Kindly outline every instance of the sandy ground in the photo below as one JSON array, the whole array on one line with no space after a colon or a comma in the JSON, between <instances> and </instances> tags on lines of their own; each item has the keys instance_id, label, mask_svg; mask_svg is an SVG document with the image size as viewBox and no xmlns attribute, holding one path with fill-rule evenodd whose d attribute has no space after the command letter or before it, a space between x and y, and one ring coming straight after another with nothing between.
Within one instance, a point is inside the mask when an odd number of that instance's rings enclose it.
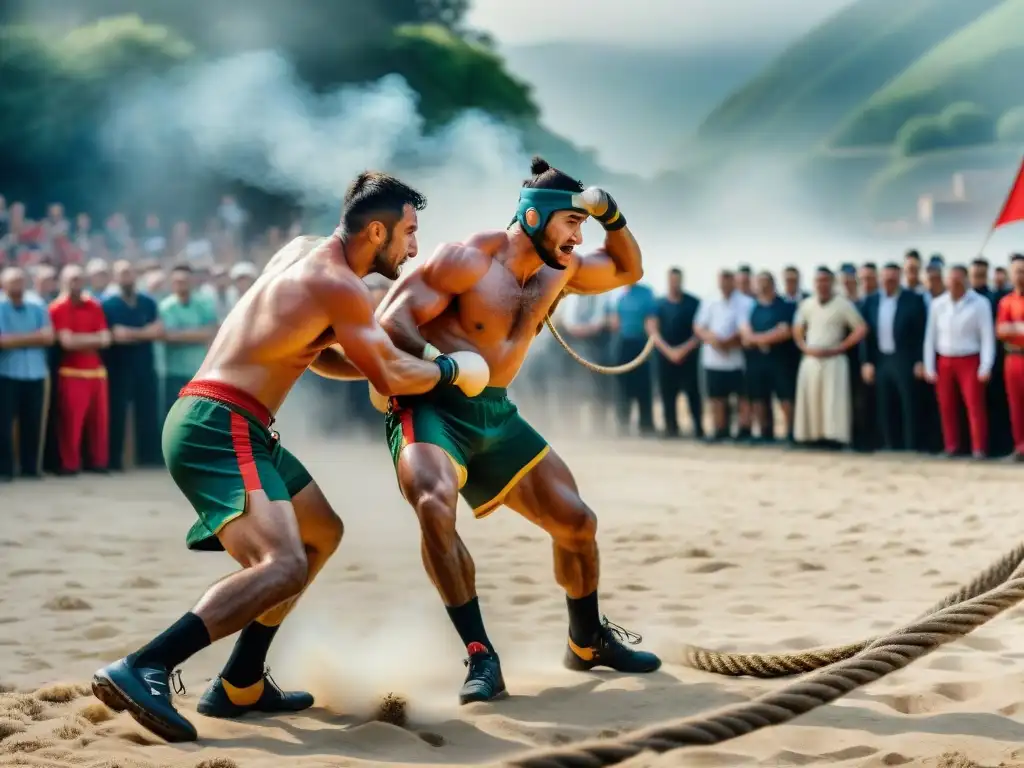
<instances>
[{"instance_id":1,"label":"sandy ground","mask_svg":"<svg viewBox=\"0 0 1024 768\"><path fill-rule=\"evenodd\" d=\"M207 585L233 568L226 555L187 552L182 541L193 514L167 476L155 472L18 484L0 488L0 682L16 693L0 694L0 765L81 766L98 768L332 766L411 763L437 765L493 763L528 748L615 733L749 699L785 681L734 680L697 672L677 664L683 642L755 650L788 650L870 636L910 618L1014 545L1020 530L1020 470L913 458L833 456L770 450L622 441L610 444L555 441L601 520L603 607L610 619L638 632L670 662L650 677L572 674L559 668L565 633L564 599L552 579L549 547L543 534L506 509L480 522L463 513L459 527L477 561L479 590L513 697L501 703L458 708L454 699L464 673L461 649L419 561L417 527L397 491L384 445L292 444L344 518L348 529L341 549L282 629L270 659L276 679L286 687L306 687L318 696L318 707L299 715L221 723L194 714L195 700L230 652L230 641L221 642L185 664L182 709L200 729L200 743L172 747L64 683L86 683L94 669L134 649L189 609ZM688 750L631 763L712 767L743 765L915 766L1024 765L1024 642L1018 610L907 669L801 719L709 749ZM389 691L410 698L409 728L368 721L377 702Z\"/></svg>"}]
</instances>

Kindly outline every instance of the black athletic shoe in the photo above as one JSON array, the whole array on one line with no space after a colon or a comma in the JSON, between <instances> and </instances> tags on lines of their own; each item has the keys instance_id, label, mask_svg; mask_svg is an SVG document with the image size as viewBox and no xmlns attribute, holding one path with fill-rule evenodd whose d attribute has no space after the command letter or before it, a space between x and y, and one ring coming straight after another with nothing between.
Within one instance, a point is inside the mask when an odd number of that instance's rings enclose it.
<instances>
[{"instance_id":1,"label":"black athletic shoe","mask_svg":"<svg viewBox=\"0 0 1024 768\"><path fill-rule=\"evenodd\" d=\"M171 676L167 669L158 666L133 668L124 658L94 673L91 692L101 701L115 711L127 711L141 725L169 742L196 741L197 734L196 728L174 708L172 701ZM184 693L179 674L174 683L176 693Z\"/></svg>"},{"instance_id":2,"label":"black athletic shoe","mask_svg":"<svg viewBox=\"0 0 1024 768\"><path fill-rule=\"evenodd\" d=\"M461 689L459 695L460 704L497 700L508 695L501 671L500 664L497 656L481 643L473 642L467 648L469 655L465 662L468 669L467 676Z\"/></svg>"},{"instance_id":3,"label":"black athletic shoe","mask_svg":"<svg viewBox=\"0 0 1024 768\"><path fill-rule=\"evenodd\" d=\"M650 673L661 667L661 661L654 653L631 649L624 644L635 645L642 641L642 637L608 621L603 617L601 629L588 647L578 646L569 638L563 664L569 669L576 671L586 671L601 666L608 667L618 672L633 673Z\"/></svg>"},{"instance_id":4,"label":"black athletic shoe","mask_svg":"<svg viewBox=\"0 0 1024 768\"><path fill-rule=\"evenodd\" d=\"M249 712L272 713L297 712L307 709L314 704L314 697L306 692L284 692L271 677L268 669L264 674L263 681L264 685L262 694L256 702L250 705L238 705L232 702L225 690L220 675L215 679L198 702L197 711L204 716L229 719L239 717Z\"/></svg>"}]
</instances>

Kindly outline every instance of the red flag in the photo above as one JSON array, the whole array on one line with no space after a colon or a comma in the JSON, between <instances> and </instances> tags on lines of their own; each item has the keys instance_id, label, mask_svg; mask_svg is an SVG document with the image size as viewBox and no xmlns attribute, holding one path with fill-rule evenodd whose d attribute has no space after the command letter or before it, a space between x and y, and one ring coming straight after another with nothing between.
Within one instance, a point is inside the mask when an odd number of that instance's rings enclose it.
<instances>
[{"instance_id":1,"label":"red flag","mask_svg":"<svg viewBox=\"0 0 1024 768\"><path fill-rule=\"evenodd\" d=\"M1009 192L1001 212L993 226L993 230L1003 225L1017 221L1024 220L1024 163L1023 161L1013 186Z\"/></svg>"}]
</instances>

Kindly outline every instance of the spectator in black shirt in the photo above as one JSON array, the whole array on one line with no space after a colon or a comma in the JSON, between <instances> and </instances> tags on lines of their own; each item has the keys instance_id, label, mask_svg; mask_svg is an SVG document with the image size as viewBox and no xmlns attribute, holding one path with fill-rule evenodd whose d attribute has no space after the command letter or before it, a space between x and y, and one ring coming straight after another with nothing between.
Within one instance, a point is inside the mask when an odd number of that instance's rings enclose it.
<instances>
[{"instance_id":1,"label":"spectator in black shirt","mask_svg":"<svg viewBox=\"0 0 1024 768\"><path fill-rule=\"evenodd\" d=\"M787 266L783 271L783 289L782 298L783 298L797 305L804 299L808 297L809 293L803 290L801 286L801 277L799 269L794 266Z\"/></svg>"},{"instance_id":2,"label":"spectator in black shirt","mask_svg":"<svg viewBox=\"0 0 1024 768\"><path fill-rule=\"evenodd\" d=\"M703 406L699 383L699 340L692 330L700 302L697 296L683 291L683 274L679 268L671 268L668 277L668 294L658 300L656 317L649 319L648 332L654 339L658 354L658 381L664 416L666 437L677 437L679 433L677 402L680 393L685 394L696 437L702 438L704 434L702 420Z\"/></svg>"},{"instance_id":3,"label":"spectator in black shirt","mask_svg":"<svg viewBox=\"0 0 1024 768\"><path fill-rule=\"evenodd\" d=\"M792 321L798 305L777 295L774 279L770 272L762 272L756 277L757 300L747 321L741 324L740 331L742 341L747 351L747 384L754 419L758 424L761 442L773 442L772 424L773 397L778 400L786 422L786 435L791 434L793 418L793 403L795 395L795 380L791 371L791 356L787 348L792 342Z\"/></svg>"},{"instance_id":4,"label":"spectator in black shirt","mask_svg":"<svg viewBox=\"0 0 1024 768\"><path fill-rule=\"evenodd\" d=\"M1005 385L1005 351L1002 344L997 344L995 361L991 373L991 377L986 387L986 405L989 416L989 455L996 457L1006 456L1013 452L1014 448L1009 422L1009 413ZM978 257L972 261L969 271L970 288L987 299L992 311L992 320L994 325L999 299L1003 298L989 287L990 264L984 257Z\"/></svg>"}]
</instances>

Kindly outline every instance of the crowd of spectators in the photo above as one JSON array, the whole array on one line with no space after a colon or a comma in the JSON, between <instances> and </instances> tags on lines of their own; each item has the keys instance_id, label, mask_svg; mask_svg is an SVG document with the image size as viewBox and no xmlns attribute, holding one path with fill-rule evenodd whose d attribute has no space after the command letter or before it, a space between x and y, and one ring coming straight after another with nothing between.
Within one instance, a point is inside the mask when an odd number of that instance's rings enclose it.
<instances>
[{"instance_id":1,"label":"crowd of spectators","mask_svg":"<svg viewBox=\"0 0 1024 768\"><path fill-rule=\"evenodd\" d=\"M778 286L774 275L744 267L719 273L719 294L702 299L684 290L681 270L670 270L667 294L659 298L644 282L605 296L570 296L560 304L555 321L576 350L597 363L622 363L635 357L653 335L656 352L647 362L621 377L593 374L572 362L543 335L515 387L521 395L573 391L573 398L555 397L559 420L585 419L600 431L632 432L634 409L638 433L673 438L688 435L715 442L772 443L864 451L893 450L1024 459L1024 256L1013 256L1008 269L977 259L969 267L945 265L937 255L924 266L917 251L909 251L902 262L817 269L811 294L804 290L798 268L785 268ZM0 480L162 466L161 423L179 391L197 371L222 319L251 285L273 253L299 231L299 225L252 234L247 213L228 195L198 236L186 222L176 222L166 235L157 214L146 215L137 233L125 215L114 212L98 232L84 213L71 226L60 205L51 205L41 221L27 220L23 205L0 206ZM321 427L356 422L372 428L379 417L369 404L365 385L318 380L322 392L340 405L328 410ZM379 302L388 284L369 286ZM685 401L690 418L680 417L679 401Z\"/></svg>"},{"instance_id":2,"label":"crowd of spectators","mask_svg":"<svg viewBox=\"0 0 1024 768\"><path fill-rule=\"evenodd\" d=\"M938 254L924 264L917 250L909 250L901 263L842 264L837 272L823 266L815 270L812 292L805 291L797 267L783 269L781 286L770 271L755 272L748 266L719 272L719 294L702 299L683 290L683 273L677 268L668 273L668 294L660 298L643 282L604 297L571 296L562 305L559 322L568 341L596 362L620 364L634 358L652 335L657 350L652 360L611 383L608 377L577 370L576 386L587 387L598 407L614 413L620 434L631 430L634 409L640 434L656 435L654 397L660 395L664 437L682 435L677 404L682 394L689 408L689 434L713 442L774 443L829 449L912 451L979 458L1005 457L1024 462L1024 255L1013 254L1005 267L977 258L969 265L946 265ZM608 424L608 413L598 413L597 424Z\"/></svg>"}]
</instances>

